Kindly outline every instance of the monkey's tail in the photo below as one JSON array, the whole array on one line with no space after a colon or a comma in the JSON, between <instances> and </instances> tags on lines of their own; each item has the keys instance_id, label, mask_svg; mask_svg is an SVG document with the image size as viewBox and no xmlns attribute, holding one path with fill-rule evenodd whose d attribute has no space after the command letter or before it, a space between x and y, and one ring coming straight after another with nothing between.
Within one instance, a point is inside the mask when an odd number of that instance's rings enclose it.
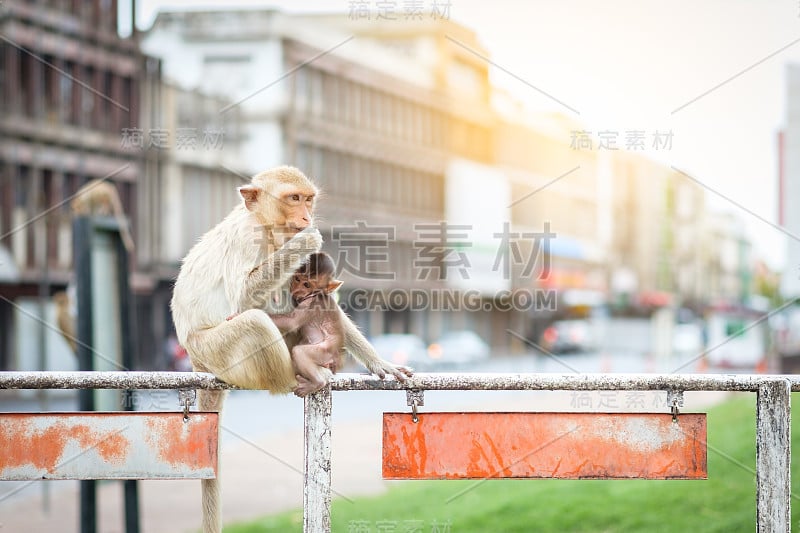
<instances>
[{"instance_id":1,"label":"monkey's tail","mask_svg":"<svg viewBox=\"0 0 800 533\"><path fill-rule=\"evenodd\" d=\"M134 248L134 244L129 226L117 191L115 189L115 194L111 194L111 200L113 212L119 226L121 235L126 251L129 253L133 252Z\"/></svg>"},{"instance_id":2,"label":"monkey's tail","mask_svg":"<svg viewBox=\"0 0 800 533\"><path fill-rule=\"evenodd\" d=\"M121 232L122 240L123 238L123 243L126 249L129 253L133 252L134 248L134 243L130 232L128 227L126 222L126 224L122 226Z\"/></svg>"},{"instance_id":3,"label":"monkey's tail","mask_svg":"<svg viewBox=\"0 0 800 533\"><path fill-rule=\"evenodd\" d=\"M220 510L220 488L219 479L201 479L202 501L202 529L203 533L222 533L222 518ZM216 475L219 476L219 470Z\"/></svg>"},{"instance_id":4,"label":"monkey's tail","mask_svg":"<svg viewBox=\"0 0 800 533\"><path fill-rule=\"evenodd\" d=\"M215 479L201 479L202 507L202 533L222 533L221 497L219 447L218 440L217 457L217 470ZM212 411L221 412L225 397L227 391L199 390L198 395L198 407L200 411Z\"/></svg>"}]
</instances>

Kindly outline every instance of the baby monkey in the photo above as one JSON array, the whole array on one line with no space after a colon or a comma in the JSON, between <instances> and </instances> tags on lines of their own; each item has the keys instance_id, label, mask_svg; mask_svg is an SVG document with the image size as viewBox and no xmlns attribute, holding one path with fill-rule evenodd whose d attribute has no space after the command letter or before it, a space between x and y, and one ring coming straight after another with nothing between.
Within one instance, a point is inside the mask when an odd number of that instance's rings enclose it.
<instances>
[{"instance_id":1,"label":"baby monkey","mask_svg":"<svg viewBox=\"0 0 800 533\"><path fill-rule=\"evenodd\" d=\"M344 352L344 329L341 321L344 316L331 294L341 286L342 282L334 279L335 266L329 255L321 252L310 255L308 261L297 270L290 282L290 293L296 308L288 314L270 315L274 323L282 333L297 335L297 342L290 352L299 385L292 390L296 396L303 397L320 389L327 384L341 366Z\"/></svg>"}]
</instances>

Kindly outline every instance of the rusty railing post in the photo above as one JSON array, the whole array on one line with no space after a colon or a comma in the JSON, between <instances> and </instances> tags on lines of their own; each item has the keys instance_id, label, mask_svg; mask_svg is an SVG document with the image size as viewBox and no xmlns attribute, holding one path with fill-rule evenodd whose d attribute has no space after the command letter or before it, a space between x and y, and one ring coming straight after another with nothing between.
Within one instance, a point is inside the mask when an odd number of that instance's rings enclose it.
<instances>
[{"instance_id":1,"label":"rusty railing post","mask_svg":"<svg viewBox=\"0 0 800 533\"><path fill-rule=\"evenodd\" d=\"M756 471L757 481L757 529L758 533L791 532L791 512L790 508L791 490L790 476L791 416L791 384L787 379L763 381L759 386L757 393Z\"/></svg>"},{"instance_id":2,"label":"rusty railing post","mask_svg":"<svg viewBox=\"0 0 800 533\"><path fill-rule=\"evenodd\" d=\"M331 412L332 408L331 387L328 385L319 391L304 398L304 474L303 529L304 533L329 533L331 529L330 511L331 505Z\"/></svg>"}]
</instances>

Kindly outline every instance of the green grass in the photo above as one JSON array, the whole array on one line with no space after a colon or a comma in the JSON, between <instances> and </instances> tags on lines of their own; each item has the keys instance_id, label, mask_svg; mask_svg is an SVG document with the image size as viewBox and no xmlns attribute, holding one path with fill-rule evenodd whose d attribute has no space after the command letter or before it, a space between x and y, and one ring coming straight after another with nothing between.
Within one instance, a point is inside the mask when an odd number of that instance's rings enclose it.
<instances>
[{"instance_id":1,"label":"green grass","mask_svg":"<svg viewBox=\"0 0 800 533\"><path fill-rule=\"evenodd\" d=\"M408 481L398 483L381 496L357 499L352 503L339 499L332 503L332 528L333 532L403 531L500 532L559 531L589 532L608 531L656 531L753 532L755 524L755 395L735 399L710 409L708 416L708 481L587 480L494 480L483 482L447 504L448 500L477 481ZM302 531L302 509L224 528L226 533L254 533ZM800 470L793 461L792 474L794 492L800 493ZM800 500L793 498L793 525L800 517ZM792 443L800 436L799 424L793 424ZM796 395L792 401L794 410L800 407L800 399ZM450 523L449 529L435 529L445 523Z\"/></svg>"}]
</instances>

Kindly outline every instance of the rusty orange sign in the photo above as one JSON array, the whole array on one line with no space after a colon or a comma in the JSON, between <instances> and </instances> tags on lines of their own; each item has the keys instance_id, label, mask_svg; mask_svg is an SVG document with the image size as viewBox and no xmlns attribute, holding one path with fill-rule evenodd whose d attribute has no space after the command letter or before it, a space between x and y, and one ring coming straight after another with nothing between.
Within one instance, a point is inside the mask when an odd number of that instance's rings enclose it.
<instances>
[{"instance_id":1,"label":"rusty orange sign","mask_svg":"<svg viewBox=\"0 0 800 533\"><path fill-rule=\"evenodd\" d=\"M413 423L411 413L383 413L383 478L388 479L469 479L502 478L617 479L622 478L655 479L707 479L706 414L680 414L675 424L670 414L618 413L482 413L420 413L418 423Z\"/></svg>"},{"instance_id":2,"label":"rusty orange sign","mask_svg":"<svg viewBox=\"0 0 800 533\"><path fill-rule=\"evenodd\" d=\"M0 413L0 480L83 479L210 479L217 476L218 414L193 412L185 423L182 413L160 413L128 412L108 413L83 412L79 413Z\"/></svg>"}]
</instances>

